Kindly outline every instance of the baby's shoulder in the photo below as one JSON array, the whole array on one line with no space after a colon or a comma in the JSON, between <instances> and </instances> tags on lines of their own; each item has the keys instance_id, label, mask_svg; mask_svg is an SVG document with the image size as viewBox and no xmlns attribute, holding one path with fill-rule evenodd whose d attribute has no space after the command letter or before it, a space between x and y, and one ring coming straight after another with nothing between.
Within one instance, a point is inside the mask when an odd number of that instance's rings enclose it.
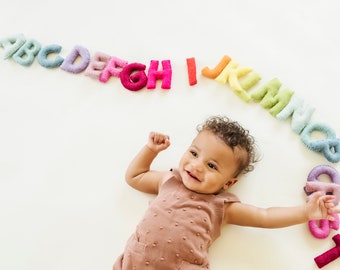
<instances>
[{"instance_id":1,"label":"baby's shoulder","mask_svg":"<svg viewBox=\"0 0 340 270\"><path fill-rule=\"evenodd\" d=\"M224 191L226 192L219 193L221 194L217 195L223 199L225 204L230 203L236 202L240 202L240 199L235 194L228 192Z\"/></svg>"},{"instance_id":2,"label":"baby's shoulder","mask_svg":"<svg viewBox=\"0 0 340 270\"><path fill-rule=\"evenodd\" d=\"M167 171L164 171L162 177L161 181L161 185L162 185L166 182L171 179L174 179L179 180L180 178L180 176L178 170L175 168L171 168Z\"/></svg>"}]
</instances>

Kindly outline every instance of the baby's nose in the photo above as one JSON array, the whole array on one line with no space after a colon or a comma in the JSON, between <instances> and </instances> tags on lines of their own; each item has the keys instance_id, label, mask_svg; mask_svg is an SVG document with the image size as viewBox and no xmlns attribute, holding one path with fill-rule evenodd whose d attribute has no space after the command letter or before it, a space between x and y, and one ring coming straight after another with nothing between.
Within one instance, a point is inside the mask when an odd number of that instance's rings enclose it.
<instances>
[{"instance_id":1,"label":"baby's nose","mask_svg":"<svg viewBox=\"0 0 340 270\"><path fill-rule=\"evenodd\" d=\"M203 168L203 165L201 161L197 160L195 160L192 164L193 169L196 171L201 172Z\"/></svg>"}]
</instances>

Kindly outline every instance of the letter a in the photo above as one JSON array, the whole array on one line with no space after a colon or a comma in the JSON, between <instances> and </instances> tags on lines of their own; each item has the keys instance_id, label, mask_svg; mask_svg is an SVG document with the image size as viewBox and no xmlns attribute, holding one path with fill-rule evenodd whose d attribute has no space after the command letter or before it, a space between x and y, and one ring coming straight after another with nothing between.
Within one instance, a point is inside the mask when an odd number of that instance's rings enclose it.
<instances>
[{"instance_id":1,"label":"letter a","mask_svg":"<svg viewBox=\"0 0 340 270\"><path fill-rule=\"evenodd\" d=\"M10 58L26 41L25 37L21 34L15 36L13 36L0 40L0 47L3 47L5 50L3 58L6 59Z\"/></svg>"}]
</instances>

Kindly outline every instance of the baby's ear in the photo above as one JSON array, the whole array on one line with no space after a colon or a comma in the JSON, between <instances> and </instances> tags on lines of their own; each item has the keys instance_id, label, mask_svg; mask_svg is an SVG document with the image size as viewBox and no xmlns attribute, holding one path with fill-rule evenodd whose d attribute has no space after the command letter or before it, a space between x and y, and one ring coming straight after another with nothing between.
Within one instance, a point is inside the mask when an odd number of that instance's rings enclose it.
<instances>
[{"instance_id":1,"label":"baby's ear","mask_svg":"<svg viewBox=\"0 0 340 270\"><path fill-rule=\"evenodd\" d=\"M223 188L225 190L227 190L228 189L236 183L237 183L238 179L237 178L233 178L233 179L228 180L225 184Z\"/></svg>"}]
</instances>

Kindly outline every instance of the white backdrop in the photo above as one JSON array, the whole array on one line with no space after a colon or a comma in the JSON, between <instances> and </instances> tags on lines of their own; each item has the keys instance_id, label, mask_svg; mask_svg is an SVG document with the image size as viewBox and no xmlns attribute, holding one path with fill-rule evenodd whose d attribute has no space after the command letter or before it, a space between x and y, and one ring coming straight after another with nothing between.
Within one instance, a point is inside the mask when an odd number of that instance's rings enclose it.
<instances>
[{"instance_id":1,"label":"white backdrop","mask_svg":"<svg viewBox=\"0 0 340 270\"><path fill-rule=\"evenodd\" d=\"M242 66L252 67L262 78L257 87L276 77L282 82L282 88L290 88L307 103L316 107L312 119L327 124L340 134L339 113L339 64L340 60L339 5L337 0L267 1L220 1L216 0L204 1L158 1L154 0L134 1L98 0L94 2L34 0L28 1L12 0L1 5L0 39L21 33L28 39L35 39L43 45L58 44L62 46L61 56L65 58L76 44L88 49L91 55L98 51L132 62L144 63L148 68L151 60L171 60L173 74L171 90L163 90L158 82L156 89L132 92L125 89L117 78L112 78L105 84L84 75L68 73L59 68L47 69L38 64L37 59L30 67L24 67L11 59L1 59L5 49L0 48L0 253L0 269L13 270L78 270L111 269L113 263L153 197L133 190L124 181L125 169L134 155L146 142L149 131L153 130L169 133L172 143L171 147L159 156L153 167L157 169L166 169L177 165L180 157L193 138L196 125L210 115L225 114L248 128L255 137L263 157L252 172L231 189L242 201L263 207L280 205L287 206L304 203L306 197L303 190L308 173L317 165L328 164L339 170L339 163L329 163L322 155L308 150L290 127L290 121L280 122L258 103L243 101L233 93L230 87L202 76L201 71L204 66L214 67L224 55L228 55ZM210 253L212 270L232 269L242 270L267 269L285 270L290 269L318 269L312 259L334 246L331 237L339 232L333 230L328 238L322 240L314 238L309 232L306 223L288 228L273 230L226 226ZM195 56L197 67L197 85L189 87L185 60ZM325 270L339 269L340 259L326 265Z\"/></svg>"}]
</instances>

